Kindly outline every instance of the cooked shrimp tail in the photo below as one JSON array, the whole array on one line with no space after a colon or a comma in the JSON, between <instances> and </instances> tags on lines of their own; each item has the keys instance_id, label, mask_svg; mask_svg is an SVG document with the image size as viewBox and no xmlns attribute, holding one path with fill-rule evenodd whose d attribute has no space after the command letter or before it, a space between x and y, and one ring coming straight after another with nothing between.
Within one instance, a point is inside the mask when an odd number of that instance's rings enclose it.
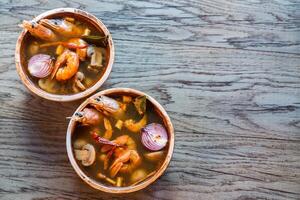
<instances>
[{"instance_id":1,"label":"cooked shrimp tail","mask_svg":"<svg viewBox=\"0 0 300 200\"><path fill-rule=\"evenodd\" d=\"M57 59L55 63L53 71L51 75L52 80L53 79L55 75L57 81L62 81L70 79L71 77L75 75L78 70L79 66L79 58L77 54L67 49L66 49ZM67 64L64 66L62 65Z\"/></svg>"}]
</instances>

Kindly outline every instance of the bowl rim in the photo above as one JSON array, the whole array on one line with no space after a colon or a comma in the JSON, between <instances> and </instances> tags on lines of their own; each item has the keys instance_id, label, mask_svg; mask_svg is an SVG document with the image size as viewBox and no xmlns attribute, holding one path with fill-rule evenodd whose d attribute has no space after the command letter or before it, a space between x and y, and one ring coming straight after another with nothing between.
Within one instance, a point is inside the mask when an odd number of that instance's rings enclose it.
<instances>
[{"instance_id":1,"label":"bowl rim","mask_svg":"<svg viewBox=\"0 0 300 200\"><path fill-rule=\"evenodd\" d=\"M67 128L66 141L67 154L70 162L73 168L79 177L85 182L92 187L101 191L109 193L121 194L124 193L129 193L144 189L145 188L154 182L164 173L170 162L173 154L175 138L174 129L170 118L165 110L154 98L143 92L130 88L112 88L101 91L86 99L74 112ZM107 95L116 94L119 93L125 93L137 95L145 95L150 102L157 108L162 116L165 125L168 131L169 140L168 151L164 161L156 172L153 176L138 184L134 186L122 187L110 187L100 183L87 176L80 168L76 161L73 153L72 140L72 135L75 128L76 122L73 121L73 117L76 112L80 111L88 105L89 99L94 98L100 95Z\"/></svg>"},{"instance_id":2,"label":"bowl rim","mask_svg":"<svg viewBox=\"0 0 300 200\"><path fill-rule=\"evenodd\" d=\"M21 61L21 45L24 38L28 31L23 29L19 36L16 44L15 55L15 60L17 72L20 78L23 83L28 89L33 94L52 101L63 102L68 102L77 100L85 97L91 94L97 90L107 79L112 69L112 66L114 62L115 52L114 45L111 34L107 28L102 22L102 21L95 16L85 11L79 9L73 8L57 8L55 9L49 10L42 13L33 19L33 21L38 21L41 19L55 15L59 14L68 13L73 14L79 16L83 18L89 18L90 21L104 32L105 34L110 36L108 40L108 44L110 49L109 51L110 55L105 71L98 81L92 86L81 92L75 94L65 95L59 95L50 93L43 90L37 86L27 77L27 73L23 69Z\"/></svg>"}]
</instances>

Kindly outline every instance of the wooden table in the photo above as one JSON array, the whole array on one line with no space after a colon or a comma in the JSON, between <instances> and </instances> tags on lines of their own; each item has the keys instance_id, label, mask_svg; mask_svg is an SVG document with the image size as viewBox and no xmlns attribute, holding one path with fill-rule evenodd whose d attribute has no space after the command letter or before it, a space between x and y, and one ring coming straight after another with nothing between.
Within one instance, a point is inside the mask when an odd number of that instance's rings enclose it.
<instances>
[{"instance_id":1,"label":"wooden table","mask_svg":"<svg viewBox=\"0 0 300 200\"><path fill-rule=\"evenodd\" d=\"M300 25L300 2L295 0L260 1L256 0L208 0L140 1L50 0L11 1L1 0L0 5L0 190L0 199L6 200L25 199L162 199L300 199ZM24 19L28 20L42 12L56 7L73 7L85 10L95 15L105 23L111 32L115 43L116 57L111 75L101 89L116 87L129 87L139 89L153 96L165 107L175 126L176 138L174 156L165 174L155 183L146 189L126 196L110 195L95 190L83 183L75 173L68 161L65 145L65 135L68 122L65 117L70 116L81 101L70 103L53 103L31 95L22 84L16 72L14 60L15 42L21 30L17 25Z\"/></svg>"}]
</instances>

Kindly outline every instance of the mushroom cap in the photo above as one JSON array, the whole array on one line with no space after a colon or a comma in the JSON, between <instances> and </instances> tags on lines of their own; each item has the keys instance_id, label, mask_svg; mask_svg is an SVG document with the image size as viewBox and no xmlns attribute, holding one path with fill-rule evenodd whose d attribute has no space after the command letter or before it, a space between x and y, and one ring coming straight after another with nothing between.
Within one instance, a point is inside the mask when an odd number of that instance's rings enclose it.
<instances>
[{"instance_id":1,"label":"mushroom cap","mask_svg":"<svg viewBox=\"0 0 300 200\"><path fill-rule=\"evenodd\" d=\"M92 165L95 161L96 157L96 154L94 146L90 144L84 144L81 149L76 149L74 150L75 154L75 158L80 161L81 161L83 166L88 166ZM82 144L81 140L80 142L79 141L77 145Z\"/></svg>"},{"instance_id":2,"label":"mushroom cap","mask_svg":"<svg viewBox=\"0 0 300 200\"><path fill-rule=\"evenodd\" d=\"M84 145L88 144L87 143L87 141L83 139L77 139L73 144L74 149L82 149Z\"/></svg>"},{"instance_id":3,"label":"mushroom cap","mask_svg":"<svg viewBox=\"0 0 300 200\"><path fill-rule=\"evenodd\" d=\"M83 150L84 150L88 151L88 155L87 158L82 160L82 164L85 166L89 166L93 164L95 162L96 154L94 146L90 144L87 144L83 146L82 149Z\"/></svg>"}]
</instances>

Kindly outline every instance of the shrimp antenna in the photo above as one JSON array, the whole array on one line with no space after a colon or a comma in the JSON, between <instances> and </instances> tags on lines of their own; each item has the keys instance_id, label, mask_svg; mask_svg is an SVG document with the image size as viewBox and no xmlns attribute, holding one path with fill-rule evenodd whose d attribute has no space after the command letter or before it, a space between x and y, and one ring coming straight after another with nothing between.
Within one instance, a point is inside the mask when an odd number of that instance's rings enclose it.
<instances>
[{"instance_id":1,"label":"shrimp antenna","mask_svg":"<svg viewBox=\"0 0 300 200\"><path fill-rule=\"evenodd\" d=\"M72 119L72 116L68 117L66 117L67 120Z\"/></svg>"}]
</instances>

